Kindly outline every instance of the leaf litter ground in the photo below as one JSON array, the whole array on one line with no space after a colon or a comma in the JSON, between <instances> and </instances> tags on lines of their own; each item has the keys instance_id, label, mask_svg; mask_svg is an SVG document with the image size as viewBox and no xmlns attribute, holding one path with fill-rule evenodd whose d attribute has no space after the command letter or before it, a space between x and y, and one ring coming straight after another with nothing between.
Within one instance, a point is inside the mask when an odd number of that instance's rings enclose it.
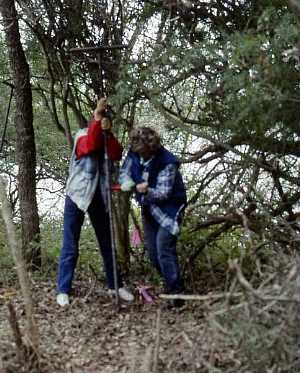
<instances>
[{"instance_id":1,"label":"leaf litter ground","mask_svg":"<svg viewBox=\"0 0 300 373\"><path fill-rule=\"evenodd\" d=\"M196 306L189 303L181 309L168 310L162 300L153 305L142 304L138 298L131 304L122 303L120 311L116 311L114 299L110 298L104 290L95 286L89 289L83 282L75 282L75 294L69 307L62 309L55 302L55 291L51 282L40 282L34 285L33 294L36 306L35 315L38 324L40 335L40 372L106 373L139 372L149 372L156 356L154 352L158 345L157 334L157 315L160 308L160 332L159 351L156 370L160 372L172 372L197 371L197 364L195 360L196 345L203 325L203 312ZM0 352L4 366L8 372L26 371L18 365L15 353L15 347L8 321L7 300L3 295L0 299L0 331L1 339ZM12 297L22 329L25 321L24 308L19 292L14 293L10 290L7 297Z\"/></svg>"}]
</instances>

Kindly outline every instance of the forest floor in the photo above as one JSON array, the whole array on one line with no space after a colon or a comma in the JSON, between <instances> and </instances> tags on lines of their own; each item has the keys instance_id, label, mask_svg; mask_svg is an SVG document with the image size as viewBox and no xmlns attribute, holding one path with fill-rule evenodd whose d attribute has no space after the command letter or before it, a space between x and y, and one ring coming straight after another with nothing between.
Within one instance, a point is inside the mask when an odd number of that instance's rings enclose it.
<instances>
[{"instance_id":1,"label":"forest floor","mask_svg":"<svg viewBox=\"0 0 300 373\"><path fill-rule=\"evenodd\" d=\"M11 283L5 285L0 283L0 373L183 373L300 373L300 266L288 263L284 271L276 272L266 278L255 290L237 267L236 277L232 278L229 286L230 296L223 294L217 284L227 283L225 277L215 278L214 285L207 274L197 284L196 288L201 290L201 300L186 301L184 307L177 309L169 309L165 300L158 299L155 304L144 304L138 297L130 304L122 303L120 310L116 309L115 299L110 297L101 285L101 281L85 278L74 281L74 293L69 307L63 308L56 305L55 280L33 279L34 312L39 331L40 339L38 354L39 365L33 365L29 359L22 363L17 357L15 340L9 322L8 301L14 305L19 325L24 339L25 333L25 310L20 290Z\"/></svg>"},{"instance_id":2,"label":"forest floor","mask_svg":"<svg viewBox=\"0 0 300 373\"><path fill-rule=\"evenodd\" d=\"M209 354L209 347L203 339L203 329L205 329L205 310L199 302L187 302L181 309L168 309L165 301L159 300L154 304L143 304L138 298L131 304L122 303L119 311L117 311L114 299L108 296L107 292L98 285L88 286L85 282L76 281L74 286L75 294L69 307L63 308L56 305L53 282L40 282L34 284L33 293L35 304L35 315L40 335L40 371L50 373L62 372L67 373L103 373L178 372L203 372L203 351ZM8 299L12 298L23 334L25 319L24 305L19 291L13 288L1 289L0 296L0 334L1 338L0 351L3 367L3 372L18 372L35 371L19 365L15 354L16 348L8 321L8 309L6 305ZM214 353L213 360L218 359L218 355ZM227 360L226 356L222 357L223 362ZM198 353L200 345L202 353Z\"/></svg>"}]
</instances>

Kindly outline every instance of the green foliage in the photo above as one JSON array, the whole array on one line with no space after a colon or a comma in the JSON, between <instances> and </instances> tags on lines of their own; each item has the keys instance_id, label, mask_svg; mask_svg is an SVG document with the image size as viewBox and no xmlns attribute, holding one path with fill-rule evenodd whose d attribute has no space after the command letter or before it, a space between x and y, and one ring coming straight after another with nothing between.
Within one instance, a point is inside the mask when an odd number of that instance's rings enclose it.
<instances>
[{"instance_id":1,"label":"green foliage","mask_svg":"<svg viewBox=\"0 0 300 373\"><path fill-rule=\"evenodd\" d=\"M42 275L54 277L57 271L58 262L62 244L63 228L63 224L61 220L51 221L44 221L42 225L41 230L43 253L43 266ZM94 231L92 227L89 223L85 223L81 231L79 259L77 266L77 273L81 272L86 273L93 271L102 278L103 276L103 268L97 241L96 240Z\"/></svg>"},{"instance_id":2,"label":"green foliage","mask_svg":"<svg viewBox=\"0 0 300 373\"><path fill-rule=\"evenodd\" d=\"M239 258L243 255L247 256L250 254L245 247L242 247L241 242L241 232L237 231L232 231L224 236L222 236L217 240L206 246L207 239L212 231L212 229L208 229L199 231L193 231L194 222L197 220L197 216L192 216L190 214L187 222L187 217L178 242L178 253L188 259L202 247L196 261L196 266L198 271L207 270L207 256L209 256L210 260L209 266L222 268L226 270L228 267L228 261L235 258Z\"/></svg>"},{"instance_id":3,"label":"green foliage","mask_svg":"<svg viewBox=\"0 0 300 373\"><path fill-rule=\"evenodd\" d=\"M258 20L257 30L250 29L246 32L233 34L227 41L226 59L228 63L228 68L223 76L223 86L226 104L231 119L226 121L226 128L249 135L256 134L258 138L271 128L273 128L275 123L286 123L285 132L298 131L294 123L299 114L297 107L291 107L291 101L300 95L297 87L298 75L298 66L297 61L291 59L287 63L284 55L297 41L297 35L300 24L298 19L291 14L280 15L276 9L271 7L266 10Z\"/></svg>"}]
</instances>

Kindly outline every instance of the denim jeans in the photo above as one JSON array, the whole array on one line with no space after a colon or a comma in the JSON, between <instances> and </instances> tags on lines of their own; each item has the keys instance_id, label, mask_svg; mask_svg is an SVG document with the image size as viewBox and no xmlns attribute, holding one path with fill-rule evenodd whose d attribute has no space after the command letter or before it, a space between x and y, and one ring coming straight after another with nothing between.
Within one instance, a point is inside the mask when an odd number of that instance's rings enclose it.
<instances>
[{"instance_id":1,"label":"denim jeans","mask_svg":"<svg viewBox=\"0 0 300 373\"><path fill-rule=\"evenodd\" d=\"M144 208L142 212L144 231L146 248L148 252L151 262L163 278L165 283L166 291L170 293L178 293L183 291L183 283L181 277L176 250L177 236L175 236L159 225L149 212Z\"/></svg>"},{"instance_id":2,"label":"denim jeans","mask_svg":"<svg viewBox=\"0 0 300 373\"><path fill-rule=\"evenodd\" d=\"M81 229L84 221L84 212L78 208L76 204L66 195L64 211L64 220L63 243L59 263L57 285L57 289L59 293L70 293L73 277L79 254L79 242ZM109 216L105 209L103 199L99 188L96 192L92 201L88 209L88 213L100 247L100 251L103 259L105 273L108 288L114 289L113 263L112 254L111 240L109 220ZM119 272L118 273L118 286L121 287L122 283Z\"/></svg>"}]
</instances>

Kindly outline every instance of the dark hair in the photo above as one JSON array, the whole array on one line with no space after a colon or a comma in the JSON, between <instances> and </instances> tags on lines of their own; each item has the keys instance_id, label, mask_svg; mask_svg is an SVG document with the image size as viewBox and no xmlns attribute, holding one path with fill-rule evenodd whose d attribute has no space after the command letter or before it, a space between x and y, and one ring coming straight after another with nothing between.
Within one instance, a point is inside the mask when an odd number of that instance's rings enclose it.
<instances>
[{"instance_id":1,"label":"dark hair","mask_svg":"<svg viewBox=\"0 0 300 373\"><path fill-rule=\"evenodd\" d=\"M152 153L153 155L161 146L161 141L159 136L157 132L151 128L149 127L136 127L138 128L133 129L130 134L130 139L131 149L133 152L148 151Z\"/></svg>"}]
</instances>

